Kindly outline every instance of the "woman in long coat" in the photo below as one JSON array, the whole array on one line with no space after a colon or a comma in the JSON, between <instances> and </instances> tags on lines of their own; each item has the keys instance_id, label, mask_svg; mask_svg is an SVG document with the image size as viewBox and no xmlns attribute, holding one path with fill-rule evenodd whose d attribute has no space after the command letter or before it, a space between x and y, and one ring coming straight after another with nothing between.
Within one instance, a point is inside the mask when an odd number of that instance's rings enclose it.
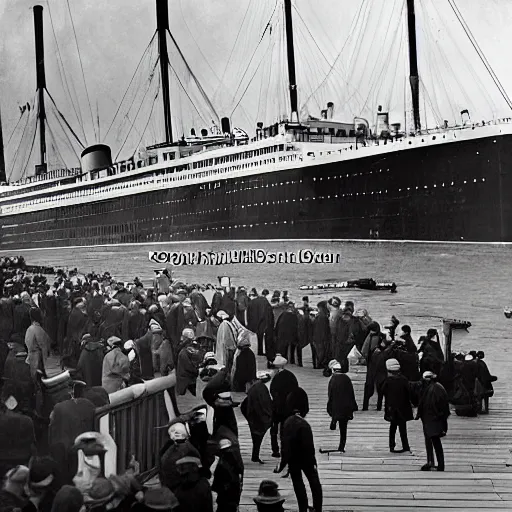
<instances>
[{"instance_id":1,"label":"woman in long coat","mask_svg":"<svg viewBox=\"0 0 512 512\"><path fill-rule=\"evenodd\" d=\"M329 312L326 301L320 301L317 306L319 312L313 321L313 334L312 341L313 363L314 368L323 369L327 368L330 355L331 333L329 322Z\"/></svg>"},{"instance_id":2,"label":"woman in long coat","mask_svg":"<svg viewBox=\"0 0 512 512\"><path fill-rule=\"evenodd\" d=\"M353 412L357 411L358 407L351 379L344 371L340 363L334 360L328 365L333 373L328 385L328 393L327 412L332 419L330 429L335 431L338 422L340 433L340 439L338 451L345 453L348 421L353 420Z\"/></svg>"},{"instance_id":3,"label":"woman in long coat","mask_svg":"<svg viewBox=\"0 0 512 512\"><path fill-rule=\"evenodd\" d=\"M256 378L256 358L251 348L251 344L248 331L242 331L238 337L237 350L235 354L231 375L232 390L236 392L246 392L246 385L251 382Z\"/></svg>"}]
</instances>

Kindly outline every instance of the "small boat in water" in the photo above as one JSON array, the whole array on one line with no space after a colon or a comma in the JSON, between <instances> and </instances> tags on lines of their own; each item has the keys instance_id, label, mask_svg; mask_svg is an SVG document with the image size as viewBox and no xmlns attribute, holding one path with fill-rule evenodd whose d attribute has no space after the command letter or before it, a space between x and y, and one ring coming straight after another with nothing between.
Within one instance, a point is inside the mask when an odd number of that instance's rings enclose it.
<instances>
[{"instance_id":1,"label":"small boat in water","mask_svg":"<svg viewBox=\"0 0 512 512\"><path fill-rule=\"evenodd\" d=\"M324 283L320 283L312 285L303 285L298 288L303 291L318 290L345 289L358 289L375 291L388 290L392 293L396 293L397 287L396 283L393 282L389 283L380 283L371 278L364 278L360 279L352 280L342 282Z\"/></svg>"}]
</instances>

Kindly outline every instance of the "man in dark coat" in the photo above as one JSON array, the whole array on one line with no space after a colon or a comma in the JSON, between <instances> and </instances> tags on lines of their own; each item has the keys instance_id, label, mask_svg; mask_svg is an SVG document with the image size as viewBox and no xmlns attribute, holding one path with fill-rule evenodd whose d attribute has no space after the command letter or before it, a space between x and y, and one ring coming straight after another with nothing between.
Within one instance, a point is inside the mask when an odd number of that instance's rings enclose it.
<instances>
[{"instance_id":1,"label":"man in dark coat","mask_svg":"<svg viewBox=\"0 0 512 512\"><path fill-rule=\"evenodd\" d=\"M385 400L385 412L384 419L390 423L389 436L389 447L391 452L396 452L395 447L396 446L395 437L397 428L399 429L402 445L402 449L399 453L410 451L410 448L407 433L407 422L413 419L412 409L410 400L409 385L407 378L400 373L400 363L395 359L388 359L386 362L386 368L388 372L388 376L384 382L382 390Z\"/></svg>"},{"instance_id":2,"label":"man in dark coat","mask_svg":"<svg viewBox=\"0 0 512 512\"><path fill-rule=\"evenodd\" d=\"M241 411L249 425L253 445L251 461L263 464L263 462L260 458L260 448L266 432L270 429L272 422L273 405L271 396L267 387L263 381L259 379L255 379L251 384L247 391L247 395L241 405Z\"/></svg>"},{"instance_id":3,"label":"man in dark coat","mask_svg":"<svg viewBox=\"0 0 512 512\"><path fill-rule=\"evenodd\" d=\"M0 298L0 340L3 340L5 342L9 341L10 337L13 332L14 319L13 316L14 313L13 308L13 303L12 299L6 296Z\"/></svg>"},{"instance_id":4,"label":"man in dark coat","mask_svg":"<svg viewBox=\"0 0 512 512\"><path fill-rule=\"evenodd\" d=\"M436 381L437 376L429 371L423 373L423 380L416 383L411 383L411 387L413 403L418 405L418 407L416 419L421 419L423 426L427 457L427 463L420 469L423 471L430 471L435 468L434 455L434 449L437 459L437 471L444 471L445 467L444 454L441 439L446 435L448 428L448 418L450 414L449 401L448 396L443 386Z\"/></svg>"},{"instance_id":5,"label":"man in dark coat","mask_svg":"<svg viewBox=\"0 0 512 512\"><path fill-rule=\"evenodd\" d=\"M297 352L297 362L299 366L302 366L302 352L299 347L298 330L298 317L294 310L293 305L289 303L286 309L279 317L276 323L275 332L277 343L277 348L278 352L286 357L289 355L289 361L291 364L295 364L295 352Z\"/></svg>"},{"instance_id":6,"label":"man in dark coat","mask_svg":"<svg viewBox=\"0 0 512 512\"><path fill-rule=\"evenodd\" d=\"M33 422L28 416L14 412L8 409L2 400L0 403L0 480L5 475L7 471L13 468L17 465L27 465L32 455L36 455L36 445L34 427ZM11 400L7 402L14 409L15 404Z\"/></svg>"},{"instance_id":7,"label":"man in dark coat","mask_svg":"<svg viewBox=\"0 0 512 512\"><path fill-rule=\"evenodd\" d=\"M358 319L353 317L351 308L345 308L339 316L337 317L334 329L333 346L333 352L334 358L340 363L342 367L348 367L348 355L353 347L364 335L363 329Z\"/></svg>"},{"instance_id":8,"label":"man in dark coat","mask_svg":"<svg viewBox=\"0 0 512 512\"><path fill-rule=\"evenodd\" d=\"M178 347L181 341L181 337L186 325L185 321L184 308L182 302L177 302L172 305L166 318L167 334L169 337L173 351L174 361L177 361L178 355Z\"/></svg>"},{"instance_id":9,"label":"man in dark coat","mask_svg":"<svg viewBox=\"0 0 512 512\"><path fill-rule=\"evenodd\" d=\"M86 304L80 299L76 299L79 301L72 310L69 316L67 327L65 344L63 354L62 352L62 357L72 357L70 364L75 367L78 361L80 349L80 344L83 334L85 334L85 329L88 322L88 318L86 312Z\"/></svg>"},{"instance_id":10,"label":"man in dark coat","mask_svg":"<svg viewBox=\"0 0 512 512\"><path fill-rule=\"evenodd\" d=\"M26 496L24 488L28 478L29 469L24 465L18 465L11 468L6 474L0 494L0 510L3 512L10 512L16 509L21 510L27 505L28 498Z\"/></svg>"},{"instance_id":11,"label":"man in dark coat","mask_svg":"<svg viewBox=\"0 0 512 512\"><path fill-rule=\"evenodd\" d=\"M428 329L426 337L423 337L421 344L418 350L418 354L421 354L420 365L420 372L430 371L439 376L440 374L444 359L444 355L440 345L438 332L434 329Z\"/></svg>"},{"instance_id":12,"label":"man in dark coat","mask_svg":"<svg viewBox=\"0 0 512 512\"><path fill-rule=\"evenodd\" d=\"M265 353L268 361L270 362L274 359L276 352L274 340L274 324L272 307L268 301L264 296L259 295L251 300L247 308L248 328L257 335L258 341L258 355L263 355L263 344L265 340Z\"/></svg>"},{"instance_id":13,"label":"man in dark coat","mask_svg":"<svg viewBox=\"0 0 512 512\"><path fill-rule=\"evenodd\" d=\"M364 391L363 406L362 411L368 410L370 397L371 398L376 390L378 395L377 404L377 409L379 412L382 408L383 395L382 392L382 386L387 376L387 372L385 364L386 360L390 357L391 347L383 334L382 337L378 338L379 342L378 346L370 353Z\"/></svg>"},{"instance_id":14,"label":"man in dark coat","mask_svg":"<svg viewBox=\"0 0 512 512\"><path fill-rule=\"evenodd\" d=\"M154 374L152 350L153 332L149 327L145 334L138 339L135 339L133 343L138 359L140 367L140 377L145 380L150 380L154 378Z\"/></svg>"},{"instance_id":15,"label":"man in dark coat","mask_svg":"<svg viewBox=\"0 0 512 512\"><path fill-rule=\"evenodd\" d=\"M52 341L51 349L54 351L58 349L58 323L57 300L55 293L52 291L48 291L42 298L40 306L44 313L44 321L43 326Z\"/></svg>"},{"instance_id":16,"label":"man in dark coat","mask_svg":"<svg viewBox=\"0 0 512 512\"><path fill-rule=\"evenodd\" d=\"M308 512L308 499L302 475L303 472L310 485L313 502L313 510L321 512L323 499L322 488L319 478L312 431L310 426L304 417L307 413L303 396L306 392L298 393L298 388L293 392L289 394L287 407L292 413L284 423L282 437L282 457L279 465L274 471L279 474L287 465L297 499L299 512Z\"/></svg>"},{"instance_id":17,"label":"man in dark coat","mask_svg":"<svg viewBox=\"0 0 512 512\"><path fill-rule=\"evenodd\" d=\"M176 371L176 393L181 396L185 395L187 390L191 392L193 396L196 396L196 386L197 378L199 375L199 367L201 355L198 349L198 345L194 342L179 352Z\"/></svg>"},{"instance_id":18,"label":"man in dark coat","mask_svg":"<svg viewBox=\"0 0 512 512\"><path fill-rule=\"evenodd\" d=\"M90 334L85 334L82 338L80 355L77 366L79 378L83 380L90 387L102 385L102 370L103 360L105 353L105 347L100 341L94 341Z\"/></svg>"},{"instance_id":19,"label":"man in dark coat","mask_svg":"<svg viewBox=\"0 0 512 512\"><path fill-rule=\"evenodd\" d=\"M287 398L290 393L298 387L298 382L296 376L290 371L284 368L288 361L278 353L273 364L278 369L272 380L270 386L270 392L273 402L273 416L271 430L271 437L272 457L279 458L280 454L278 440L278 434L279 430L289 414L287 407Z\"/></svg>"},{"instance_id":20,"label":"man in dark coat","mask_svg":"<svg viewBox=\"0 0 512 512\"><path fill-rule=\"evenodd\" d=\"M338 450L344 454L346 445L348 421L353 420L353 414L358 408L351 379L345 372L346 369L341 366L339 362L334 360L329 363L329 368L333 373L328 385L328 393L327 412L332 419L330 429L335 431L338 422L340 434L340 440Z\"/></svg>"},{"instance_id":21,"label":"man in dark coat","mask_svg":"<svg viewBox=\"0 0 512 512\"><path fill-rule=\"evenodd\" d=\"M31 306L26 302L24 302L20 299L15 298L13 301L14 306L13 309L13 332L21 335L24 340L26 331L31 324L30 313Z\"/></svg>"},{"instance_id":22,"label":"man in dark coat","mask_svg":"<svg viewBox=\"0 0 512 512\"><path fill-rule=\"evenodd\" d=\"M409 325L403 325L401 329L403 333L399 336L404 342L406 351L411 353L415 353L417 352L417 348L411 335L411 329Z\"/></svg>"},{"instance_id":23,"label":"man in dark coat","mask_svg":"<svg viewBox=\"0 0 512 512\"><path fill-rule=\"evenodd\" d=\"M130 303L128 315L126 315L123 321L122 332L122 340L125 341L138 339L144 336L147 330L148 324L146 317L145 310L141 311L140 304L137 300Z\"/></svg>"},{"instance_id":24,"label":"man in dark coat","mask_svg":"<svg viewBox=\"0 0 512 512\"><path fill-rule=\"evenodd\" d=\"M312 346L312 351L313 367L319 369L326 369L328 364L331 352L331 333L329 321L329 310L326 301L322 301L317 304L318 310L318 314L313 321L313 330L311 348Z\"/></svg>"},{"instance_id":25,"label":"man in dark coat","mask_svg":"<svg viewBox=\"0 0 512 512\"><path fill-rule=\"evenodd\" d=\"M49 439L50 454L57 463L59 470L59 479L62 484L71 484L75 473L70 474L71 464L70 451L74 444L75 440L80 434L94 430L94 413L96 408L93 403L84 398L74 398L72 393L72 398L68 400L56 404L50 416Z\"/></svg>"}]
</instances>

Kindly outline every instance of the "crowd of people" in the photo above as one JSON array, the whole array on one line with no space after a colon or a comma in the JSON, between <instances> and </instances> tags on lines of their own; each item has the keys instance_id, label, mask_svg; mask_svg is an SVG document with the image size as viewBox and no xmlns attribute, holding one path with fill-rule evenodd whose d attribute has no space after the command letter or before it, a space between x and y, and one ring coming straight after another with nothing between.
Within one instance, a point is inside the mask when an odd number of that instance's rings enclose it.
<instances>
[{"instance_id":1,"label":"crowd of people","mask_svg":"<svg viewBox=\"0 0 512 512\"><path fill-rule=\"evenodd\" d=\"M313 306L306 295L298 306L285 292L207 285L189 285L174 279L168 270L158 271L150 288L136 278L130 283L116 281L109 273L82 275L77 270L59 271L51 284L46 276L0 265L0 476L5 477L0 497L0 512L33 509L43 512L78 512L83 509L213 510L213 491L219 512L237 511L243 486L244 468L234 410L238 405L249 426L252 440L252 462L262 464L260 449L269 430L273 458L280 459L274 472L290 475L300 511L322 511L322 488L318 472L312 429L306 419L310 400L287 363L303 366L302 350L310 345L313 368L329 379L327 411L332 420L329 428L340 431L338 451L345 452L348 424L358 407L349 372L350 362L367 365L362 410L368 410L371 397L377 392L377 410L384 408L384 419L389 422L389 451L410 452L406 423L415 416L422 421L428 462L420 469L445 471L442 437L447 433L451 402L459 415L488 414L495 378L490 374L481 351L445 356L436 329L431 329L415 343L409 326L399 323L393 316L386 335L365 309L356 310L353 302L332 297ZM160 487L144 487L134 459L126 474L104 478L105 441L94 429L94 411L109 403L109 396L127 386L167 375L174 371L176 378L175 394L196 396L198 378L205 383L202 397L205 403L165 424L170 439L160 452L157 465ZM264 480L254 501L257 510L283 510L284 501L274 480ZM58 358L62 370L73 378L61 387L60 375L48 377L48 357ZM213 432L206 427L206 405L213 410ZM314 503L309 507L303 476L309 481ZM258 372L256 355L266 357L266 368ZM246 393L240 404L233 400L233 391ZM398 429L403 447L397 451L395 437ZM257 337L256 350L251 349L251 336Z\"/></svg>"}]
</instances>

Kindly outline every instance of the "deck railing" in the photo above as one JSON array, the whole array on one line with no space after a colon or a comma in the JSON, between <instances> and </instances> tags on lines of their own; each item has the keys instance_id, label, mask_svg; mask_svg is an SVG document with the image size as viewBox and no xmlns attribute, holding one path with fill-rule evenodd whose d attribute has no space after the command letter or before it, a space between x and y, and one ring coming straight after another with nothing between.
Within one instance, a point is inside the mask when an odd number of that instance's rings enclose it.
<instances>
[{"instance_id":1,"label":"deck railing","mask_svg":"<svg viewBox=\"0 0 512 512\"><path fill-rule=\"evenodd\" d=\"M125 472L132 457L139 463L141 474L154 468L157 462L159 452L166 442L168 438L166 429L156 429L165 425L179 413L174 396L175 374L166 377L162 377L126 388L110 395L110 404L106 406L96 409L95 420L95 430L100 432L106 437L109 448L105 458L105 475L120 474Z\"/></svg>"}]
</instances>

